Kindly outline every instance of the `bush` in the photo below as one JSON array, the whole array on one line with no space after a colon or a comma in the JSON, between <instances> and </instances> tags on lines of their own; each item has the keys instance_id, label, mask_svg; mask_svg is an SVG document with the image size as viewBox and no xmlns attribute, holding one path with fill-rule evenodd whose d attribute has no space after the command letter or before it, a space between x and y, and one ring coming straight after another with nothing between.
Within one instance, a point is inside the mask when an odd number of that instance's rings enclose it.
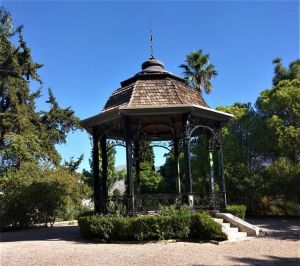
<instances>
[{"instance_id":1,"label":"bush","mask_svg":"<svg viewBox=\"0 0 300 266\"><path fill-rule=\"evenodd\" d=\"M213 239L218 240L222 240L226 239L226 235L222 232L221 225L214 221L208 213L199 213L191 215L191 224L190 229L191 227L190 237L194 239L198 239L207 240Z\"/></svg>"},{"instance_id":2,"label":"bush","mask_svg":"<svg viewBox=\"0 0 300 266\"><path fill-rule=\"evenodd\" d=\"M247 209L245 205L229 205L226 207L226 211L230 213L239 218L244 220L245 216L246 210Z\"/></svg>"},{"instance_id":3,"label":"bush","mask_svg":"<svg viewBox=\"0 0 300 266\"><path fill-rule=\"evenodd\" d=\"M188 238L189 233L190 217L188 216L146 216L132 219L131 227L134 231L134 236L133 234L135 240L155 240L159 239Z\"/></svg>"},{"instance_id":4,"label":"bush","mask_svg":"<svg viewBox=\"0 0 300 266\"><path fill-rule=\"evenodd\" d=\"M185 205L181 206L177 206L174 204L175 205L165 206L160 206L159 211L160 215L163 216L177 216L186 215L190 215L193 213L189 206Z\"/></svg>"},{"instance_id":5,"label":"bush","mask_svg":"<svg viewBox=\"0 0 300 266\"><path fill-rule=\"evenodd\" d=\"M76 175L62 168L56 169L41 169L41 167L33 164L24 164L18 169L8 171L0 178L0 208L1 220L0 222L1 230L9 226L23 228L35 223L53 224L58 215L64 214L75 218L75 210L80 211L82 199L85 193L85 185L79 183ZM66 211L70 209L69 213Z\"/></svg>"},{"instance_id":6,"label":"bush","mask_svg":"<svg viewBox=\"0 0 300 266\"><path fill-rule=\"evenodd\" d=\"M135 240L139 241L146 240L171 239L190 239L188 238L203 240L213 239L220 240L225 239L225 235L221 232L221 226L217 223L206 213L195 213L190 215L164 216L148 216L132 217L110 216L95 215L89 216L81 216L78 220L81 235L86 238L93 239L99 239L106 242L116 240Z\"/></svg>"}]
</instances>

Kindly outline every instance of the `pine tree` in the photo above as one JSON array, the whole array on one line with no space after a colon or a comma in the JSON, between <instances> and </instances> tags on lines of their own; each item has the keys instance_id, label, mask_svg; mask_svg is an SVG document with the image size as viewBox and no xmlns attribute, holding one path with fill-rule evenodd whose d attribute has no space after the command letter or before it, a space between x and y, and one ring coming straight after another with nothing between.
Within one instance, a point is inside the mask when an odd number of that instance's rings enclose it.
<instances>
[{"instance_id":1,"label":"pine tree","mask_svg":"<svg viewBox=\"0 0 300 266\"><path fill-rule=\"evenodd\" d=\"M60 157L55 147L56 144L65 143L66 139L67 133L79 127L79 120L70 108L61 108L58 104L51 90L49 90L49 100L50 110L47 112L43 111L39 112L36 109L36 101L40 94L43 83L37 71L43 66L32 59L31 51L28 47L24 39L22 26L14 29L10 15L2 6L0 9L0 166L0 172L10 167L15 167L19 168L21 164L29 162L39 163L43 162L49 162L57 166L60 161ZM30 92L30 85L32 81L38 83L39 88L34 92ZM12 38L17 38L18 45L14 44Z\"/></svg>"}]
</instances>

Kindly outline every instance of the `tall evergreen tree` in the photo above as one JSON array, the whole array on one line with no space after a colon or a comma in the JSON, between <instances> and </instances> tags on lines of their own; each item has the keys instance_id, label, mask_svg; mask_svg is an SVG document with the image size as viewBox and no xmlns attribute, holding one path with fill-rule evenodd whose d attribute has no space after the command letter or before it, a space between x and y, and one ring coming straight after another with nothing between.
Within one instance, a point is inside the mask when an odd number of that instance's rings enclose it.
<instances>
[{"instance_id":1,"label":"tall evergreen tree","mask_svg":"<svg viewBox=\"0 0 300 266\"><path fill-rule=\"evenodd\" d=\"M275 65L274 70L273 85L277 85L280 81L285 80L287 80L300 79L300 60L296 60L290 63L289 67L287 69L282 63L282 59L278 57L273 60L273 64Z\"/></svg>"},{"instance_id":2,"label":"tall evergreen tree","mask_svg":"<svg viewBox=\"0 0 300 266\"><path fill-rule=\"evenodd\" d=\"M0 9L0 159L1 171L8 167L20 167L21 164L27 162L34 162L38 163L46 161L58 166L60 161L60 157L55 147L56 144L65 143L66 139L67 133L79 127L79 120L70 108L61 108L58 104L51 90L49 90L49 100L50 110L38 112L36 109L36 100L39 97L43 82L36 71L43 66L32 59L31 52L26 43L23 36L23 26L14 29L10 15L2 6ZM30 92L30 86L32 80L39 84L39 88L34 92ZM16 45L13 41L13 38L17 38L18 42Z\"/></svg>"},{"instance_id":3,"label":"tall evergreen tree","mask_svg":"<svg viewBox=\"0 0 300 266\"><path fill-rule=\"evenodd\" d=\"M36 222L53 223L56 216L74 219L76 213L82 208L81 201L89 192L86 186L78 182L79 176L75 171L78 166L80 159L76 162L71 162L65 166L60 166L60 156L56 149L55 144L65 143L67 133L79 127L79 120L70 108L61 108L57 102L51 90L49 90L49 111L36 111L36 101L40 95L43 83L37 72L42 66L32 59L31 52L23 37L23 27L14 28L10 14L1 6L0 11L0 193L0 227L13 226L24 227ZM29 89L38 83L38 89L33 92Z\"/></svg>"},{"instance_id":4,"label":"tall evergreen tree","mask_svg":"<svg viewBox=\"0 0 300 266\"><path fill-rule=\"evenodd\" d=\"M107 171L108 176L107 181L108 191L110 192L114 185L116 181L120 180L120 174L116 171L115 164L115 156L116 152L115 148L110 146L107 144L108 151L107 154L107 159L108 163L107 168L108 173ZM93 188L94 185L93 180L93 171L92 173L93 166L93 162L91 158L89 160L90 167L91 171L84 169L83 170L83 181L92 188ZM102 176L102 158L101 151L99 151L99 175ZM100 144L101 143L97 144L100 145Z\"/></svg>"}]
</instances>

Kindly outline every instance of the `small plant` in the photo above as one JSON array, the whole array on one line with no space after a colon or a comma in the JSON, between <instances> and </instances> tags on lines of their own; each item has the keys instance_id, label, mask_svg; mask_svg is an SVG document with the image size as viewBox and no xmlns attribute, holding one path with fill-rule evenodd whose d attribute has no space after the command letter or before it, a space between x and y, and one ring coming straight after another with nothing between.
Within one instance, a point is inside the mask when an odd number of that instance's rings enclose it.
<instances>
[{"instance_id":1,"label":"small plant","mask_svg":"<svg viewBox=\"0 0 300 266\"><path fill-rule=\"evenodd\" d=\"M237 217L244 220L245 216L246 210L247 209L245 205L228 205L226 208L226 210L227 212L232 214Z\"/></svg>"}]
</instances>

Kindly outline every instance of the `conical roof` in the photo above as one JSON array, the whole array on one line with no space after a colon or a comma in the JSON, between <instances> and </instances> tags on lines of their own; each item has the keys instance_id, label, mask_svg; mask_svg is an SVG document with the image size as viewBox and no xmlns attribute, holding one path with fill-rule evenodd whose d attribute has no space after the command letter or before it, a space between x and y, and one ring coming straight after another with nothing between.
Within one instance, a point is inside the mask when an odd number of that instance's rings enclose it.
<instances>
[{"instance_id":1,"label":"conical roof","mask_svg":"<svg viewBox=\"0 0 300 266\"><path fill-rule=\"evenodd\" d=\"M94 116L88 118L81 121L83 126L90 132L93 128L103 125L107 125L113 121L120 121L124 116L137 117L142 118L153 124L152 117L156 124L160 124L170 123L163 120L168 120L179 121L181 116L188 113L196 117L218 122L225 122L232 118L232 115L212 109L207 104L199 92L189 86L186 80L171 73L164 68L164 64L153 57L143 63L141 71L132 77L122 82L120 87L112 93L101 112ZM163 129L156 128L153 132L159 131ZM115 136L112 130L110 135ZM176 127L181 127L180 122Z\"/></svg>"},{"instance_id":2,"label":"conical roof","mask_svg":"<svg viewBox=\"0 0 300 266\"><path fill-rule=\"evenodd\" d=\"M164 64L160 61L152 58L142 64L142 70L133 77L120 83L121 87L112 93L105 105L103 111L105 111L120 107L130 107L137 108L154 106L187 105L193 105L201 107L208 107L207 103L205 102L200 93L188 86L186 80L176 76L164 69Z\"/></svg>"}]
</instances>

